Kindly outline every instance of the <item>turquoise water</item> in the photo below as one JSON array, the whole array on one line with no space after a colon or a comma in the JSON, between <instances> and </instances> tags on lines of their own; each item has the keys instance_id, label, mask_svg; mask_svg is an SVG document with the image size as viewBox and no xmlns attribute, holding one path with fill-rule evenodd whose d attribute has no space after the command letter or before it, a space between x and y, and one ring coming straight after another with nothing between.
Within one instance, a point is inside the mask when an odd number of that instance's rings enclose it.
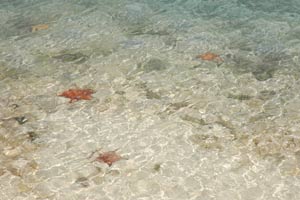
<instances>
[{"instance_id":1,"label":"turquoise water","mask_svg":"<svg viewBox=\"0 0 300 200\"><path fill-rule=\"evenodd\" d=\"M12 0L8 1L0 0L0 150L0 200L23 200L40 199L63 200L74 199L109 200L156 199L169 200L225 200L295 200L299 199L300 153L300 97L300 65L299 61L300 41L300 0L277 1L235 0L163 0L157 1L135 0ZM69 99L57 95L70 89L91 89L95 92L90 100L82 100L69 103ZM113 151L122 158L110 166L98 158L102 153ZM210 52L213 58L204 57Z\"/></svg>"}]
</instances>

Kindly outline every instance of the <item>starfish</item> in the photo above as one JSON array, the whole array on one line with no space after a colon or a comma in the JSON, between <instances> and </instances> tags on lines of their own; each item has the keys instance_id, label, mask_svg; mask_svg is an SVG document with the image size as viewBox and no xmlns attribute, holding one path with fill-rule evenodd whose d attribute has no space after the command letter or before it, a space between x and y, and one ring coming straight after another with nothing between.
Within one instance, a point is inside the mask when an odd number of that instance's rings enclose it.
<instances>
[{"instance_id":1,"label":"starfish","mask_svg":"<svg viewBox=\"0 0 300 200\"><path fill-rule=\"evenodd\" d=\"M42 30L47 30L49 27L49 25L45 24L39 24L37 25L31 26L31 32L34 32Z\"/></svg>"},{"instance_id":2,"label":"starfish","mask_svg":"<svg viewBox=\"0 0 300 200\"><path fill-rule=\"evenodd\" d=\"M112 166L113 163L126 158L124 158L116 153L117 149L113 151L101 152L100 153L95 159L94 161L102 162L107 164L109 167ZM94 151L91 156L95 153Z\"/></svg>"},{"instance_id":3,"label":"starfish","mask_svg":"<svg viewBox=\"0 0 300 200\"><path fill-rule=\"evenodd\" d=\"M211 52L207 52L203 54L197 56L197 58L199 58L203 60L210 61L223 62L223 60L220 56L220 55L215 54Z\"/></svg>"},{"instance_id":4,"label":"starfish","mask_svg":"<svg viewBox=\"0 0 300 200\"><path fill-rule=\"evenodd\" d=\"M72 103L73 101L84 100L91 100L92 98L91 94L96 93L93 90L89 89L70 89L66 91L65 91L57 96L62 96L66 98L68 98L71 100L68 102Z\"/></svg>"}]
</instances>

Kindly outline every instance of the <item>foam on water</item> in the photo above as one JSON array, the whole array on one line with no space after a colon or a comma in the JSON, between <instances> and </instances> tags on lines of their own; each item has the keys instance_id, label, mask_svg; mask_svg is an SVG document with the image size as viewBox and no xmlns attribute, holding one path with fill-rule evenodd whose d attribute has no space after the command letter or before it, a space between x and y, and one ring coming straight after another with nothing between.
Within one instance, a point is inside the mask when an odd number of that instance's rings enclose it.
<instances>
[{"instance_id":1,"label":"foam on water","mask_svg":"<svg viewBox=\"0 0 300 200\"><path fill-rule=\"evenodd\" d=\"M159 1L133 0L72 0L58 1L16 0L10 1L0 0L0 150L0 200L13 200L49 199L53 200L90 199L113 200L152 199L173 200L228 199L299 200L300 174L300 83L299 57L300 43L299 4L297 0L278 3L280 1L230 0L163 0ZM68 99L57 96L60 92L76 87L96 90L92 100L68 103ZM116 151L123 158L110 167L104 163L94 161L90 156L95 151ZM200 60L197 55L212 52L221 56L223 63ZM32 32L31 25L47 24L49 29Z\"/></svg>"}]
</instances>

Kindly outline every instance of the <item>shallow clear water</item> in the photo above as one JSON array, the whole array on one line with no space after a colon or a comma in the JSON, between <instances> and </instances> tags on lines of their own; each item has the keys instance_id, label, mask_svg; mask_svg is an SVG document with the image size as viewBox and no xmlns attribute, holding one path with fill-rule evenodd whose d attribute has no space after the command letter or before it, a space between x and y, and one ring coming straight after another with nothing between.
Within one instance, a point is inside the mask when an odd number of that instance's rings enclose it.
<instances>
[{"instance_id":1,"label":"shallow clear water","mask_svg":"<svg viewBox=\"0 0 300 200\"><path fill-rule=\"evenodd\" d=\"M300 90L300 65L299 61L300 41L300 1L254 0L162 0L158 1L136 0L0 0L0 172L0 200L27 200L38 199L61 200L130 200L134 199L145 200L225 200L300 200ZM68 99L57 95L71 88L88 88L95 91L91 100L83 100L70 103ZM99 154L115 150L122 159L110 165L95 160ZM198 57L208 52L218 55L216 59L206 60Z\"/></svg>"}]
</instances>

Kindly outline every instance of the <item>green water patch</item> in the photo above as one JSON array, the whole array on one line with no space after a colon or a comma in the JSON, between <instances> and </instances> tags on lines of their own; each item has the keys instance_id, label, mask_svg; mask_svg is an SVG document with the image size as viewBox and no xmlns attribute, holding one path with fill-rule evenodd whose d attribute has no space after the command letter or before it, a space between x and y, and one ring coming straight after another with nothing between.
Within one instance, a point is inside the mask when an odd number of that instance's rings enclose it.
<instances>
[{"instance_id":1,"label":"green water patch","mask_svg":"<svg viewBox=\"0 0 300 200\"><path fill-rule=\"evenodd\" d=\"M147 4L137 3L133 3L125 5L124 5L118 9L118 11L114 13L113 17L114 19L119 21L122 24L133 25L144 24L148 22L150 17L153 15L153 11L149 8Z\"/></svg>"},{"instance_id":2,"label":"green water patch","mask_svg":"<svg viewBox=\"0 0 300 200\"><path fill-rule=\"evenodd\" d=\"M47 0L26 0L28 1L20 0L1 0L0 2L0 6L7 9L14 8L18 8L27 7L40 4L44 2L47 2Z\"/></svg>"},{"instance_id":3,"label":"green water patch","mask_svg":"<svg viewBox=\"0 0 300 200\"><path fill-rule=\"evenodd\" d=\"M154 4L148 2L146 3L134 3L128 4L121 8L119 8L119 12L113 13L113 20L116 21L127 36L137 36L141 35L158 36L164 36L169 35L173 32L170 28L169 24L157 23L156 17L165 12L160 3L159 2L160 7L154 6Z\"/></svg>"},{"instance_id":4,"label":"green water patch","mask_svg":"<svg viewBox=\"0 0 300 200\"><path fill-rule=\"evenodd\" d=\"M72 3L78 5L82 6L86 8L90 8L98 6L101 2L97 0L73 0Z\"/></svg>"},{"instance_id":5,"label":"green water patch","mask_svg":"<svg viewBox=\"0 0 300 200\"><path fill-rule=\"evenodd\" d=\"M258 10L266 12L279 12L283 13L285 12L294 13L292 12L299 13L300 11L300 2L296 0L288 0L284 1L272 0L266 1L248 0L238 0L238 4L246 6L247 8L252 10L254 11L258 11Z\"/></svg>"}]
</instances>

